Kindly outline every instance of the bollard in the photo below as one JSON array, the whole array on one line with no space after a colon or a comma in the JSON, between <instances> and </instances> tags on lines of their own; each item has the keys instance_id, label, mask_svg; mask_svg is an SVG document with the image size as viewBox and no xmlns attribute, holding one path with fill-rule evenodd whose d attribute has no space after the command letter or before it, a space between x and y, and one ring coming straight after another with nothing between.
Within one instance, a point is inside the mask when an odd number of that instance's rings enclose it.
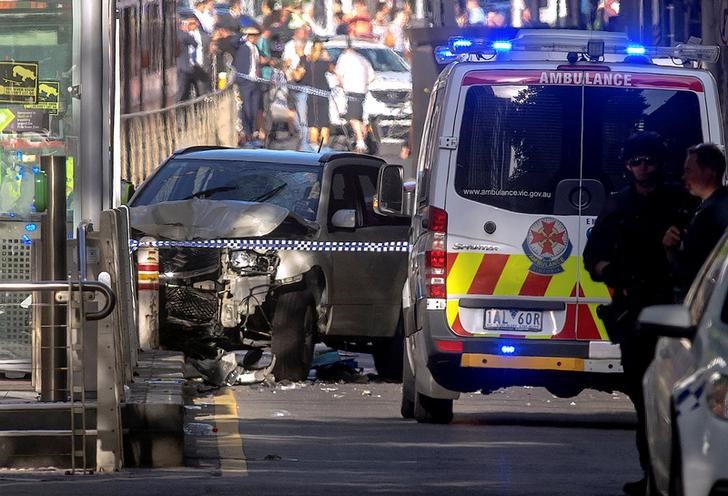
<instances>
[{"instance_id":1,"label":"bollard","mask_svg":"<svg viewBox=\"0 0 728 496\"><path fill-rule=\"evenodd\" d=\"M41 280L66 280L68 276L66 256L67 235L66 230L66 158L62 156L42 156L41 161L41 168L48 178L48 187L47 210L41 221ZM41 294L42 307L40 328L41 400L46 402L57 401L66 401L68 397L67 319L68 315L66 307L56 303L54 293Z\"/></svg>"},{"instance_id":2,"label":"bollard","mask_svg":"<svg viewBox=\"0 0 728 496\"><path fill-rule=\"evenodd\" d=\"M139 339L139 345L142 350L159 349L159 259L158 250L153 247L140 247L137 251L137 263L138 307ZM144 242L155 241L153 237L144 237L139 241Z\"/></svg>"}]
</instances>

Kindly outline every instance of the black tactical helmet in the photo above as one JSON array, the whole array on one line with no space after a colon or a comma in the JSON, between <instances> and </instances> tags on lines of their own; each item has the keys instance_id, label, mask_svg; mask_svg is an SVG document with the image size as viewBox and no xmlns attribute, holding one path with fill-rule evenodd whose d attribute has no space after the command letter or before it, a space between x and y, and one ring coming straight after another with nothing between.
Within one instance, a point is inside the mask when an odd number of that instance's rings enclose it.
<instances>
[{"instance_id":1,"label":"black tactical helmet","mask_svg":"<svg viewBox=\"0 0 728 496\"><path fill-rule=\"evenodd\" d=\"M631 135L626 141L622 150L621 158L625 161L636 157L650 157L656 160L659 165L663 164L667 157L668 149L663 139L658 133L651 131L641 131Z\"/></svg>"}]
</instances>

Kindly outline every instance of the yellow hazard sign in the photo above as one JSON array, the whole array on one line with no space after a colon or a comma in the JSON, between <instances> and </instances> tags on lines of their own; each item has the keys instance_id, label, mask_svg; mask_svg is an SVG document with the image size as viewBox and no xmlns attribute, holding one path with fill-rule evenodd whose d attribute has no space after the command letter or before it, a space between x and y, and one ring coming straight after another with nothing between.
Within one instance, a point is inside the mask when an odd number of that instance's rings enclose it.
<instances>
[{"instance_id":1,"label":"yellow hazard sign","mask_svg":"<svg viewBox=\"0 0 728 496\"><path fill-rule=\"evenodd\" d=\"M0 134L15 120L15 116L13 112L9 109L5 108L0 108Z\"/></svg>"},{"instance_id":2,"label":"yellow hazard sign","mask_svg":"<svg viewBox=\"0 0 728 496\"><path fill-rule=\"evenodd\" d=\"M38 100L38 88L39 84L38 75L38 64L33 62L0 61L0 103L20 103L35 104Z\"/></svg>"},{"instance_id":3,"label":"yellow hazard sign","mask_svg":"<svg viewBox=\"0 0 728 496\"><path fill-rule=\"evenodd\" d=\"M24 106L27 109L47 110L50 115L58 115L60 107L60 81L52 81L40 80L38 86L38 100L37 104L28 104Z\"/></svg>"}]
</instances>

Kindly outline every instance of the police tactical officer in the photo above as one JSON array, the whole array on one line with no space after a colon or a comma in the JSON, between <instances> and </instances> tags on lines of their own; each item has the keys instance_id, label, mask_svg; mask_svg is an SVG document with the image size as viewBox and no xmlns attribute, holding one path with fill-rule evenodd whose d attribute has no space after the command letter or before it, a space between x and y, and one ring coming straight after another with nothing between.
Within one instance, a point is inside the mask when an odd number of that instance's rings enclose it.
<instances>
[{"instance_id":1,"label":"police tactical officer","mask_svg":"<svg viewBox=\"0 0 728 496\"><path fill-rule=\"evenodd\" d=\"M597 220L587 242L584 252L584 263L593 280L603 282L613 290L612 304L599 307L599 315L604 322L611 340L620 345L624 372L625 390L633 402L638 415L637 444L641 465L645 475L641 480L625 484L624 491L628 494L645 494L649 473L649 457L646 444L642 384L642 376L654 356L655 338L638 334L635 322L641 309L649 305L671 303L673 298L668 262L662 243L663 234L672 224L685 224L682 220L689 216L689 196L680 188L666 186L662 179L661 169L666 158L667 150L662 138L655 132L640 132L629 137L625 144L622 155L631 185L612 195Z\"/></svg>"},{"instance_id":2,"label":"police tactical officer","mask_svg":"<svg viewBox=\"0 0 728 496\"><path fill-rule=\"evenodd\" d=\"M668 257L672 263L678 301L682 299L705 261L728 227L728 189L723 184L726 166L724 153L715 144L699 144L688 149L684 167L683 181L689 193L701 200L694 216L685 230L681 230L679 226L674 225L669 228L663 239L663 243L668 251Z\"/></svg>"}]
</instances>

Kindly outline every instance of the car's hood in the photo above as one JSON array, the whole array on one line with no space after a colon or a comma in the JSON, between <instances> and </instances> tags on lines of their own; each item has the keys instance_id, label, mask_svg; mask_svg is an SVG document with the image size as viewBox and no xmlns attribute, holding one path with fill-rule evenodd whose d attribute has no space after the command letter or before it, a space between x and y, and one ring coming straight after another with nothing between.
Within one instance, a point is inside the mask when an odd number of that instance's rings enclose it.
<instances>
[{"instance_id":1,"label":"car's hood","mask_svg":"<svg viewBox=\"0 0 728 496\"><path fill-rule=\"evenodd\" d=\"M268 203L258 203L228 200L189 199L185 200L164 202L157 204L130 208L130 222L132 228L152 237L179 241L201 239L238 238L259 237L269 235L290 216L306 227L310 227L298 216L291 215L288 209Z\"/></svg>"},{"instance_id":2,"label":"car's hood","mask_svg":"<svg viewBox=\"0 0 728 496\"><path fill-rule=\"evenodd\" d=\"M412 85L410 72L378 72L375 79L369 87L369 90L397 90L401 89L406 90L410 90Z\"/></svg>"}]
</instances>

